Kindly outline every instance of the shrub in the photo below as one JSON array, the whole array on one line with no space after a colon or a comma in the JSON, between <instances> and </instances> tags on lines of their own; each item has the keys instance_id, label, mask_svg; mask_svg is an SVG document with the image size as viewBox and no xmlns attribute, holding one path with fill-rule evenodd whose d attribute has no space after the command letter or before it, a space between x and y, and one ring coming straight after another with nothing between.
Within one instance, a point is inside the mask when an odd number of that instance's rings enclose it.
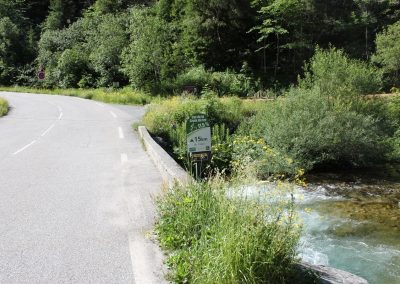
<instances>
[{"instance_id":1,"label":"shrub","mask_svg":"<svg viewBox=\"0 0 400 284\"><path fill-rule=\"evenodd\" d=\"M170 149L178 160L188 168L190 168L188 158L186 152L186 128L185 124L191 115L198 113L203 113L207 115L212 128L212 150L213 156L210 164L208 170L212 170L216 169L230 171L233 147L231 134L235 131L241 121L257 112L258 104L251 102L244 102L237 98L232 97L226 98L218 98L212 92L205 95L201 98L197 98L189 96L175 97L161 102L150 105L146 113L143 118L143 123L153 135L160 136L168 141Z\"/></svg>"},{"instance_id":2,"label":"shrub","mask_svg":"<svg viewBox=\"0 0 400 284\"><path fill-rule=\"evenodd\" d=\"M277 191L271 190L261 190L254 198L246 197L242 187L226 184L220 176L205 183L197 183L182 187L177 186L166 192L165 196L158 200L159 220L156 226L156 231L162 247L169 252L169 258L167 262L172 269L170 277L173 282L178 283L284 283L289 277L296 254L296 249L299 233L296 227L292 200L280 198L287 194L287 190L281 188Z\"/></svg>"},{"instance_id":3,"label":"shrub","mask_svg":"<svg viewBox=\"0 0 400 284\"><path fill-rule=\"evenodd\" d=\"M214 72L208 71L202 66L189 68L187 71L178 75L173 84L174 91L182 92L185 86L191 85L197 87L199 93L205 88L214 92L221 96L233 95L242 96L252 95L254 92L254 83L251 78L243 74L239 74L228 70L224 72Z\"/></svg>"},{"instance_id":4,"label":"shrub","mask_svg":"<svg viewBox=\"0 0 400 284\"><path fill-rule=\"evenodd\" d=\"M211 125L220 124L225 124L231 132L237 128L243 118L250 116L256 111L251 103L245 103L237 98L218 98L212 93L209 94L200 98L189 96L174 97L161 102L150 105L142 120L151 133L160 136L167 137L170 129L174 126L180 125L186 121L190 116L196 113L203 113L207 115Z\"/></svg>"},{"instance_id":5,"label":"shrub","mask_svg":"<svg viewBox=\"0 0 400 284\"><path fill-rule=\"evenodd\" d=\"M372 66L364 62L356 60L350 59L343 51L332 48L328 50L324 50L317 48L315 54L308 64L306 64L304 78L299 79L300 86L304 88L319 88L321 95L337 97L339 96L346 97L357 95L363 95L372 93L376 93L380 90L382 83L382 76L379 70Z\"/></svg>"},{"instance_id":6,"label":"shrub","mask_svg":"<svg viewBox=\"0 0 400 284\"><path fill-rule=\"evenodd\" d=\"M330 99L322 96L318 90L312 90L292 89L286 97L270 104L249 122L242 125L241 131L262 138L276 151L293 160L299 167L310 170L318 166L362 166L384 159L386 150L382 143L386 136L382 135L376 121L373 117L351 110L351 104L338 98Z\"/></svg>"},{"instance_id":7,"label":"shrub","mask_svg":"<svg viewBox=\"0 0 400 284\"><path fill-rule=\"evenodd\" d=\"M8 113L9 107L8 102L5 100L1 98L0 99L0 117L6 115Z\"/></svg>"},{"instance_id":8,"label":"shrub","mask_svg":"<svg viewBox=\"0 0 400 284\"><path fill-rule=\"evenodd\" d=\"M235 171L236 172L244 170L248 164L253 164L254 169L256 174L259 179L268 179L272 176L282 179L288 177L294 177L299 174L302 170L295 162L292 158L286 156L277 150L267 145L263 138L256 138L249 136L236 135L233 140L232 155L232 166Z\"/></svg>"},{"instance_id":9,"label":"shrub","mask_svg":"<svg viewBox=\"0 0 400 284\"><path fill-rule=\"evenodd\" d=\"M58 63L55 71L57 75L58 79L58 83L60 87L65 88L71 88L78 87L78 83L81 82L82 77L87 73L89 68L88 65L89 64L88 59L85 54L83 54L77 47L72 49L66 49L61 55L58 60Z\"/></svg>"}]
</instances>

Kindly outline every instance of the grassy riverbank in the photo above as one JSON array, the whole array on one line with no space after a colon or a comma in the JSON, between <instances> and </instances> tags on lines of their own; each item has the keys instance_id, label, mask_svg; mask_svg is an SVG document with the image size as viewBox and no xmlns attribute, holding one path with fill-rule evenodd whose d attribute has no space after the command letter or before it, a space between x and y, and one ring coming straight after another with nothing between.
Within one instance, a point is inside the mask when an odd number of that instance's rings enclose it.
<instances>
[{"instance_id":1,"label":"grassy riverbank","mask_svg":"<svg viewBox=\"0 0 400 284\"><path fill-rule=\"evenodd\" d=\"M206 182L191 184L185 187L176 186L167 192L158 202L159 213L160 217L156 229L161 245L169 253L167 263L171 269L170 280L175 283L290 283L289 279L293 276L296 251L300 232L293 206L292 200L278 198L289 188L278 188L279 193L270 191L261 191L257 198L245 198L241 186L233 181L227 183L222 177L218 176ZM240 177L241 184L247 177ZM272 207L270 201L275 202Z\"/></svg>"},{"instance_id":2,"label":"grassy riverbank","mask_svg":"<svg viewBox=\"0 0 400 284\"><path fill-rule=\"evenodd\" d=\"M2 98L0 98L0 117L1 117L7 114L9 109L9 106L7 101Z\"/></svg>"},{"instance_id":3,"label":"grassy riverbank","mask_svg":"<svg viewBox=\"0 0 400 284\"><path fill-rule=\"evenodd\" d=\"M144 105L149 103L155 98L146 93L134 90L128 87L121 89L43 89L39 88L21 87L0 87L0 91L32 93L55 95L61 95L77 97L99 101L107 103L123 104L132 105Z\"/></svg>"}]
</instances>

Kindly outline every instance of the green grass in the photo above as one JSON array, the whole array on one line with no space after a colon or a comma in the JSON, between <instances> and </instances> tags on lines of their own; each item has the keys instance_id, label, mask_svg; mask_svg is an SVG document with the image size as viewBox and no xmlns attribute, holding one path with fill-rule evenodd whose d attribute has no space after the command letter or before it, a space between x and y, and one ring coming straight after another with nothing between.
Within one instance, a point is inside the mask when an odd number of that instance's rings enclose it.
<instances>
[{"instance_id":1,"label":"green grass","mask_svg":"<svg viewBox=\"0 0 400 284\"><path fill-rule=\"evenodd\" d=\"M144 92L137 91L130 88L125 88L116 90L106 89L45 89L22 87L0 87L0 91L34 93L54 95L61 95L77 97L99 101L107 103L123 104L132 105L144 105L149 103L155 98Z\"/></svg>"},{"instance_id":2,"label":"green grass","mask_svg":"<svg viewBox=\"0 0 400 284\"><path fill-rule=\"evenodd\" d=\"M167 263L171 269L170 280L175 283L289 283L294 271L294 264L296 260L296 250L300 233L293 207L293 202L289 199L282 198L290 189L282 186L274 190L261 190L259 195L254 198L241 198L241 188L239 183L228 183L218 176L207 182L191 184L185 187L176 186L172 189L168 190L164 196L158 200L158 206L160 218L156 226L156 231L162 246L168 253L169 257ZM242 182L247 177L241 177Z\"/></svg>"},{"instance_id":3,"label":"green grass","mask_svg":"<svg viewBox=\"0 0 400 284\"><path fill-rule=\"evenodd\" d=\"M7 114L9 109L9 106L7 101L2 98L0 98L0 117L1 117Z\"/></svg>"}]
</instances>

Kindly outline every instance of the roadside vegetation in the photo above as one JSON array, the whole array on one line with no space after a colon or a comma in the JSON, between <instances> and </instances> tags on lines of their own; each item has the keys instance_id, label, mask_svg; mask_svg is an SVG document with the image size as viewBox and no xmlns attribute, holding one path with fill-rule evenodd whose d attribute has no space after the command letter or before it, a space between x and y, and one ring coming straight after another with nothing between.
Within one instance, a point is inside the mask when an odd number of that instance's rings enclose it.
<instances>
[{"instance_id":1,"label":"roadside vegetation","mask_svg":"<svg viewBox=\"0 0 400 284\"><path fill-rule=\"evenodd\" d=\"M5 99L1 98L0 99L0 117L1 117L7 114L9 110L9 106L7 101Z\"/></svg>"},{"instance_id":2,"label":"roadside vegetation","mask_svg":"<svg viewBox=\"0 0 400 284\"><path fill-rule=\"evenodd\" d=\"M0 91L19 92L42 94L71 96L77 97L99 101L107 103L139 105L146 105L157 98L149 95L144 92L136 91L130 88L116 89L109 88L95 89L54 89L40 88L22 87L17 86L13 87L0 87Z\"/></svg>"},{"instance_id":3,"label":"roadside vegetation","mask_svg":"<svg viewBox=\"0 0 400 284\"><path fill-rule=\"evenodd\" d=\"M365 95L378 93L382 85L382 75L381 70L367 63L351 59L340 50L333 48L327 50L317 49L315 55L305 67L305 75L299 79L297 87L290 87L276 100L243 100L233 97L218 97L214 91L204 90L199 98L191 96L177 97L150 105L142 121L154 135L163 138L168 148L182 164L188 167L189 162L186 155L185 122L194 113L206 113L212 126L213 156L207 172L215 170L231 172L234 167L244 161L256 162L259 177L266 179L272 176L294 177L299 173L320 169L348 169L360 167L371 167L377 164L389 163L398 161L400 113L399 97L384 99L372 99Z\"/></svg>"},{"instance_id":4,"label":"roadside vegetation","mask_svg":"<svg viewBox=\"0 0 400 284\"><path fill-rule=\"evenodd\" d=\"M299 238L300 229L293 202L290 198L282 199L282 194L288 194L291 190L282 185L275 191L260 191L258 197L248 198L243 190L242 184L249 176L242 176L235 181L227 182L218 175L207 182L195 183L182 187L177 185L166 193L158 202L160 219L156 228L162 247L170 254L167 262L171 269L170 278L174 283L290 283L289 279L295 274L296 251Z\"/></svg>"}]
</instances>

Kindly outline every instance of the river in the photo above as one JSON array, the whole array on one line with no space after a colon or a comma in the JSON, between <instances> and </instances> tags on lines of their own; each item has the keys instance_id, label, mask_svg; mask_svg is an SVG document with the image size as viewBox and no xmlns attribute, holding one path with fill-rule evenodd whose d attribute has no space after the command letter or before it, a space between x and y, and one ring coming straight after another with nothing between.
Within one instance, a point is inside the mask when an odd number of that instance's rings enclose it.
<instances>
[{"instance_id":1,"label":"river","mask_svg":"<svg viewBox=\"0 0 400 284\"><path fill-rule=\"evenodd\" d=\"M365 179L357 177L347 178L337 177L333 178L323 179L315 176L307 188L296 187L295 192L296 202L298 206L300 216L303 222L303 230L299 250L300 257L305 261L310 263L330 266L351 272L368 280L370 284L393 284L400 283L400 183L395 180Z\"/></svg>"}]
</instances>

